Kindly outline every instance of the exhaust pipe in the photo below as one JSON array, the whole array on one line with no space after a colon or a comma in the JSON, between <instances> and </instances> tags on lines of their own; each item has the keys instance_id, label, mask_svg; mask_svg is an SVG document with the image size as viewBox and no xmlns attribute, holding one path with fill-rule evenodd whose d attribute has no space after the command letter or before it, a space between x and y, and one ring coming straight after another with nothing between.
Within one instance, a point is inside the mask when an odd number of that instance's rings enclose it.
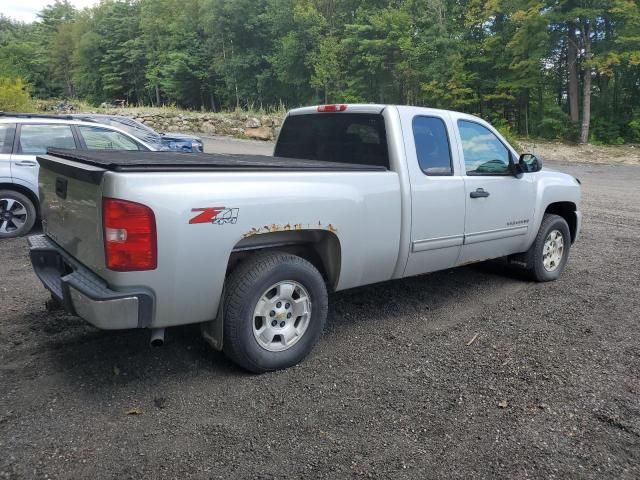
<instances>
[{"instance_id":1,"label":"exhaust pipe","mask_svg":"<svg viewBox=\"0 0 640 480\"><path fill-rule=\"evenodd\" d=\"M163 345L164 344L165 336L165 328L159 328L155 329L152 329L151 331L150 346L155 347L159 347Z\"/></svg>"}]
</instances>

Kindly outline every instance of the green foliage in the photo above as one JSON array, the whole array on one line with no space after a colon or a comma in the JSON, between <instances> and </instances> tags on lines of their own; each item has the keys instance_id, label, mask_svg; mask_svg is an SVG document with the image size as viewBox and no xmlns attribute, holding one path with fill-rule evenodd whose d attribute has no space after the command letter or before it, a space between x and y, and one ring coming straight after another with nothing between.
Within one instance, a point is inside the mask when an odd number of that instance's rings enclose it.
<instances>
[{"instance_id":1,"label":"green foliage","mask_svg":"<svg viewBox=\"0 0 640 480\"><path fill-rule=\"evenodd\" d=\"M544 115L537 127L537 132L538 136L548 139L567 139L576 140L579 136L579 128L572 125L569 115L560 108L557 104L547 102L544 106L545 110ZM572 139L570 135L575 135Z\"/></svg>"},{"instance_id":2,"label":"green foliage","mask_svg":"<svg viewBox=\"0 0 640 480\"><path fill-rule=\"evenodd\" d=\"M640 9L636 0L326 0L104 0L89 9L78 11L66 0L56 0L41 11L37 23L22 24L0 16L0 71L4 76L23 78L37 98L80 98L97 105L123 99L131 105L175 105L181 108L215 110L265 110L325 102L372 102L420 105L471 112L495 122L506 136L520 135L579 140L581 119L590 112L592 121L590 138L597 142L639 141L640 106ZM569 45L576 45L574 94L569 91ZM570 96L580 108L575 122L570 121ZM582 99L591 98L590 111L583 113ZM584 90L585 78L591 80L591 89Z\"/></svg>"},{"instance_id":3,"label":"green foliage","mask_svg":"<svg viewBox=\"0 0 640 480\"><path fill-rule=\"evenodd\" d=\"M568 129L568 124L566 120L563 122L562 120L549 116L551 117L546 117L541 120L538 126L538 132L540 137L548 139L559 139L567 137Z\"/></svg>"},{"instance_id":4,"label":"green foliage","mask_svg":"<svg viewBox=\"0 0 640 480\"><path fill-rule=\"evenodd\" d=\"M0 77L0 111L19 112L29 112L33 107L33 103L25 85L21 79L17 78L12 79L4 77Z\"/></svg>"},{"instance_id":5,"label":"green foliage","mask_svg":"<svg viewBox=\"0 0 640 480\"><path fill-rule=\"evenodd\" d=\"M523 149L519 142L518 138L514 133L511 127L505 119L498 117L493 121L493 125L501 134L515 150L523 154Z\"/></svg>"},{"instance_id":6,"label":"green foliage","mask_svg":"<svg viewBox=\"0 0 640 480\"><path fill-rule=\"evenodd\" d=\"M630 132L629 136L631 141L634 142L640 143L640 118L632 120L628 125L628 128Z\"/></svg>"},{"instance_id":7,"label":"green foliage","mask_svg":"<svg viewBox=\"0 0 640 480\"><path fill-rule=\"evenodd\" d=\"M623 144L624 140L621 136L620 126L616 122L612 122L607 119L596 117L593 121L591 130L592 140L594 143L603 144Z\"/></svg>"}]
</instances>

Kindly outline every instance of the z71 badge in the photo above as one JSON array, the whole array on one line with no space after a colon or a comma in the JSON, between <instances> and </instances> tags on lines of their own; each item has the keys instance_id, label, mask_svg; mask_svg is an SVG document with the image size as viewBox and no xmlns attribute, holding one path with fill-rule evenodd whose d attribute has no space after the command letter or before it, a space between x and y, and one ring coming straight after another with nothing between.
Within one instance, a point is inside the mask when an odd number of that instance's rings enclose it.
<instances>
[{"instance_id":1,"label":"z71 badge","mask_svg":"<svg viewBox=\"0 0 640 480\"><path fill-rule=\"evenodd\" d=\"M239 208L213 207L209 207L207 208L192 208L191 212L200 212L199 214L189 220L189 224L213 223L218 225L229 224L227 223L234 224L237 222Z\"/></svg>"}]
</instances>

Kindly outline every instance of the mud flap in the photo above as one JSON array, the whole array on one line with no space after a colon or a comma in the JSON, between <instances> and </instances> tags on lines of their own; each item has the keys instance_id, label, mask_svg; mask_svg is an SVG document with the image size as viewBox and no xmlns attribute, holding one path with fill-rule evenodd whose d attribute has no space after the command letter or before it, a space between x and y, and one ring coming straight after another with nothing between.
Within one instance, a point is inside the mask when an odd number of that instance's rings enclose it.
<instances>
[{"instance_id":1,"label":"mud flap","mask_svg":"<svg viewBox=\"0 0 640 480\"><path fill-rule=\"evenodd\" d=\"M201 323L201 332L204 339L210 346L216 350L221 351L223 350L223 330L224 320L223 322L224 308L225 290L223 287L221 298L216 316L216 318L208 322Z\"/></svg>"},{"instance_id":2,"label":"mud flap","mask_svg":"<svg viewBox=\"0 0 640 480\"><path fill-rule=\"evenodd\" d=\"M525 269L529 269L531 265L531 257L530 252L524 252L522 253L514 254L507 257L508 264L517 266Z\"/></svg>"}]
</instances>

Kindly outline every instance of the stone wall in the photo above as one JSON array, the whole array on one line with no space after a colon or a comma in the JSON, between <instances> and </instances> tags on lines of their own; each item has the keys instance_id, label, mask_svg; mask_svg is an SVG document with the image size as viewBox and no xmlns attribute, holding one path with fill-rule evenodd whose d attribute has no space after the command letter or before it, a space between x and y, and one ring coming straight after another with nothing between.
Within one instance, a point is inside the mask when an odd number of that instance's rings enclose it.
<instances>
[{"instance_id":1,"label":"stone wall","mask_svg":"<svg viewBox=\"0 0 640 480\"><path fill-rule=\"evenodd\" d=\"M173 132L198 133L208 135L224 135L269 141L275 139L283 117L279 115L253 115L241 113L206 113L175 111L169 110L141 111L133 109L115 109L99 112L111 114L125 115L141 122L159 132Z\"/></svg>"}]
</instances>

